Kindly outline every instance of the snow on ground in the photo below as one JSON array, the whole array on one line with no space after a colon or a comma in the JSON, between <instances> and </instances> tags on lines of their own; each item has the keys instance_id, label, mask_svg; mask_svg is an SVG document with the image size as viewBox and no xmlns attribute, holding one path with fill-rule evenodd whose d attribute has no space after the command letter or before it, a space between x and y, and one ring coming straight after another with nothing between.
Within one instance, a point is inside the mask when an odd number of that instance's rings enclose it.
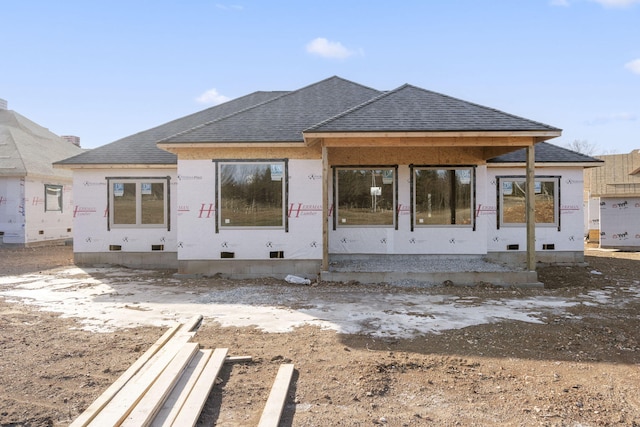
<instances>
[{"instance_id":1,"label":"snow on ground","mask_svg":"<svg viewBox=\"0 0 640 427\"><path fill-rule=\"evenodd\" d=\"M80 319L84 329L101 332L139 326L169 326L177 322L184 322L196 315L224 326L255 326L266 332L282 333L306 324L315 325L343 333L366 334L377 337L409 338L422 334L506 320L542 323L550 312L560 315L568 308L580 304L608 304L610 290L591 291L572 299L546 296L482 299L443 293L405 290L392 292L382 286L313 286L233 282L221 283L205 279L187 280L159 276L157 272L114 268L84 269L73 267L17 276L0 276L0 296L9 301L18 301L37 306L41 309ZM640 291L635 287L629 291L640 298Z\"/></svg>"}]
</instances>

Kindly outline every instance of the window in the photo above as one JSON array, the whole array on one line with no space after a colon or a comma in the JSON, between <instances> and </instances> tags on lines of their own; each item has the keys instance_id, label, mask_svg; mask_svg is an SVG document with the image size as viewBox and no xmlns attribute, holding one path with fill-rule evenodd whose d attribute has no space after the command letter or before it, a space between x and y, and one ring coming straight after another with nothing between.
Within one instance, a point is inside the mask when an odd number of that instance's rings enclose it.
<instances>
[{"instance_id":1,"label":"window","mask_svg":"<svg viewBox=\"0 0 640 427\"><path fill-rule=\"evenodd\" d=\"M356 169L338 168L336 172L337 226L393 226L395 222L396 193L395 188L395 168L365 169Z\"/></svg>"},{"instance_id":2,"label":"window","mask_svg":"<svg viewBox=\"0 0 640 427\"><path fill-rule=\"evenodd\" d=\"M133 178L107 178L109 185L109 222L111 227L164 227L168 225L168 178L145 178L141 179Z\"/></svg>"},{"instance_id":3,"label":"window","mask_svg":"<svg viewBox=\"0 0 640 427\"><path fill-rule=\"evenodd\" d=\"M472 167L449 168L425 167L413 167L414 218L414 226L472 225L473 215L473 205L474 171Z\"/></svg>"},{"instance_id":4,"label":"window","mask_svg":"<svg viewBox=\"0 0 640 427\"><path fill-rule=\"evenodd\" d=\"M45 212L50 211L62 211L63 201L63 186L57 185L45 184Z\"/></svg>"},{"instance_id":5,"label":"window","mask_svg":"<svg viewBox=\"0 0 640 427\"><path fill-rule=\"evenodd\" d=\"M499 187L500 221L500 225L524 225L526 222L526 206L525 202L526 188L526 179L523 177L499 177L498 182ZM535 223L543 225L558 225L559 199L559 177L536 177L534 185L535 199Z\"/></svg>"},{"instance_id":6,"label":"window","mask_svg":"<svg viewBox=\"0 0 640 427\"><path fill-rule=\"evenodd\" d=\"M285 188L287 174L285 161L265 161L263 162L231 162L219 164L219 215L221 228L244 227L262 227L285 228Z\"/></svg>"}]
</instances>

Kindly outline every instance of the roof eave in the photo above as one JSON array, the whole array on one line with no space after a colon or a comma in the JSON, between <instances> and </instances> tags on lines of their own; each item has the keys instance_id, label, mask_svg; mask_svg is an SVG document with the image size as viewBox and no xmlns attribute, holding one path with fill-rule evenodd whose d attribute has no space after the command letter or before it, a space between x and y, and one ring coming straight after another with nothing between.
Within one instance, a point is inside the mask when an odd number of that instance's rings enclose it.
<instances>
[{"instance_id":1,"label":"roof eave","mask_svg":"<svg viewBox=\"0 0 640 427\"><path fill-rule=\"evenodd\" d=\"M551 162L537 161L534 166L542 168L543 167L572 167L589 168L602 166L603 162ZM511 168L515 167L520 168L527 164L524 161L522 162L487 162L487 167L506 168Z\"/></svg>"},{"instance_id":2,"label":"roof eave","mask_svg":"<svg viewBox=\"0 0 640 427\"><path fill-rule=\"evenodd\" d=\"M75 170L78 169L173 169L177 168L177 163L150 164L140 163L119 164L99 163L83 164L54 164L53 167L55 168Z\"/></svg>"},{"instance_id":3,"label":"roof eave","mask_svg":"<svg viewBox=\"0 0 640 427\"><path fill-rule=\"evenodd\" d=\"M175 150L178 150L188 148L273 148L274 146L281 147L293 147L300 148L305 146L304 141L281 141L275 142L267 141L255 142L239 141L235 142L225 141L223 142L186 142L182 143L178 142L161 142L157 144L158 147L169 152L175 153Z\"/></svg>"},{"instance_id":4,"label":"roof eave","mask_svg":"<svg viewBox=\"0 0 640 427\"><path fill-rule=\"evenodd\" d=\"M465 131L372 131L367 132L357 131L324 131L311 130L303 132L303 135L306 145L312 145L323 139L330 138L434 138L535 138L535 143L561 136L562 130L546 130L542 131L538 130L520 131L487 131L483 130Z\"/></svg>"}]
</instances>

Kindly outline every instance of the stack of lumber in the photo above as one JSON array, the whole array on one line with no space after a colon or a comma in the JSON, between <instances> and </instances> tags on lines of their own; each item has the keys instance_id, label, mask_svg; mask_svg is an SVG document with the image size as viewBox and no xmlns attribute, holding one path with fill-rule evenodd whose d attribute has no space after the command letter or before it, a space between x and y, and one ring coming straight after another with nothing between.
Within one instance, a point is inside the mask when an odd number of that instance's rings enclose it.
<instances>
[{"instance_id":1,"label":"stack of lumber","mask_svg":"<svg viewBox=\"0 0 640 427\"><path fill-rule=\"evenodd\" d=\"M251 361L251 357L227 357L227 348L207 349L200 349L199 344L190 342L202 321L202 316L197 316L184 324L178 324L170 329L135 362L70 425L74 427L97 426L103 427L114 426L179 426L195 426L224 362ZM293 372L293 365L287 364L281 366L263 412L259 427L274 427L278 425Z\"/></svg>"}]
</instances>

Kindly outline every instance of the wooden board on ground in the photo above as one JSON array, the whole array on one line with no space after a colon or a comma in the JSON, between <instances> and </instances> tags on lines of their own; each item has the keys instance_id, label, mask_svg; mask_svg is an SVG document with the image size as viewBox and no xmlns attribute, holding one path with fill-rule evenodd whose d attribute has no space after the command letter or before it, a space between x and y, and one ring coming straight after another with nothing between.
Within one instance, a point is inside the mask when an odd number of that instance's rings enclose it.
<instances>
[{"instance_id":1,"label":"wooden board on ground","mask_svg":"<svg viewBox=\"0 0 640 427\"><path fill-rule=\"evenodd\" d=\"M172 425L176 427L182 427L195 426L196 423L209 395L217 377L225 361L228 350L227 348L216 348L213 353L205 368L194 386L187 400L184 404Z\"/></svg>"},{"instance_id":2,"label":"wooden board on ground","mask_svg":"<svg viewBox=\"0 0 640 427\"><path fill-rule=\"evenodd\" d=\"M280 367L263 412L259 423L257 427L277 427L281 417L290 384L294 370L294 364L283 364Z\"/></svg>"}]
</instances>

